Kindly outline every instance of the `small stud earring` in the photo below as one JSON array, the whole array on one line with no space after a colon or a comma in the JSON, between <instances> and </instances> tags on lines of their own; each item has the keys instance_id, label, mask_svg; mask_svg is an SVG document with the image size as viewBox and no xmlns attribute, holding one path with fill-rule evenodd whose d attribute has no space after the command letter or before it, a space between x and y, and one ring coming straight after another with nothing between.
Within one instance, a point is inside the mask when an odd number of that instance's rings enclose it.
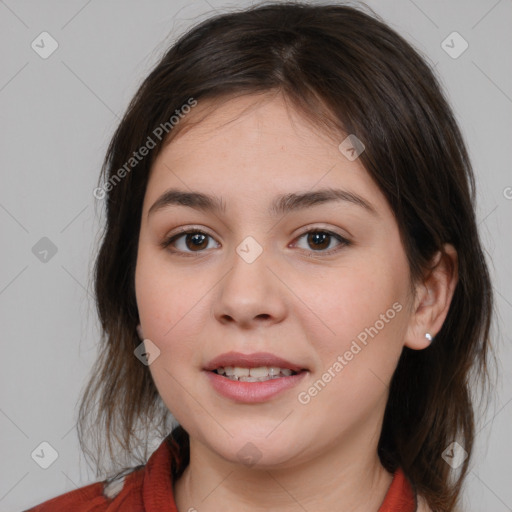
<instances>
[{"instance_id":1,"label":"small stud earring","mask_svg":"<svg viewBox=\"0 0 512 512\"><path fill-rule=\"evenodd\" d=\"M425 334L425 338L431 342L433 340L433 336L429 333L428 332Z\"/></svg>"}]
</instances>

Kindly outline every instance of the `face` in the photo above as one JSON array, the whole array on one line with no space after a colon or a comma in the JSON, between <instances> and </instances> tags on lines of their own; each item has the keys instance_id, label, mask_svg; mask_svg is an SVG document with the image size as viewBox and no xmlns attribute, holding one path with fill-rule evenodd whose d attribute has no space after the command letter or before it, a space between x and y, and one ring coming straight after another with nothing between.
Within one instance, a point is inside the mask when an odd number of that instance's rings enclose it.
<instances>
[{"instance_id":1,"label":"face","mask_svg":"<svg viewBox=\"0 0 512 512\"><path fill-rule=\"evenodd\" d=\"M346 135L334 141L288 107L281 98L246 97L230 100L188 131L181 133L162 151L153 165L144 200L136 270L136 296L143 335L161 351L149 368L164 403L189 434L193 446L225 461L240 462L251 460L265 467L288 467L342 449L355 452L370 442L377 442L389 384L403 347L411 300L409 268L396 221L382 193L357 158L351 161L338 147ZM206 203L189 200L184 205L174 196L154 205L170 188L185 193L200 193L222 199L218 209L206 209ZM277 201L280 196L310 194L327 189L345 191L334 198ZM246 376L268 380L249 382L232 380Z\"/></svg>"}]
</instances>

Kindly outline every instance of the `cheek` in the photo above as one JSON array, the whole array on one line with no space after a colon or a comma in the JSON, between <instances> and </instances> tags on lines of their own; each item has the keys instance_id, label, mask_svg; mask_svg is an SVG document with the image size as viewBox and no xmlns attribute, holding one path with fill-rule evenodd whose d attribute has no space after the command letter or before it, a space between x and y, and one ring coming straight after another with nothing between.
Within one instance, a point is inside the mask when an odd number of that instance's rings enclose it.
<instances>
[{"instance_id":1,"label":"cheek","mask_svg":"<svg viewBox=\"0 0 512 512\"><path fill-rule=\"evenodd\" d=\"M156 257L142 251L138 260L135 274L137 305L140 319L144 332L144 336L156 344L160 351L160 357L150 366L153 372L153 365L157 369L165 360L165 367L175 373L184 367L183 362L187 361L188 366L198 360L198 341L204 325L206 300L204 300L209 288L205 282L199 282L187 271L183 272L169 271L170 267Z\"/></svg>"},{"instance_id":2,"label":"cheek","mask_svg":"<svg viewBox=\"0 0 512 512\"><path fill-rule=\"evenodd\" d=\"M315 315L308 314L302 328L317 356L314 375L299 391L298 400L313 424L312 429L324 429L326 411L334 425L344 425L357 424L369 415L373 414L385 400L389 384L402 350L402 343L407 319L402 287L396 284L400 277L393 273L369 272L365 265L356 269L351 267L350 272L336 272L336 278L316 280L316 292L309 295L305 301L322 321L320 325Z\"/></svg>"},{"instance_id":3,"label":"cheek","mask_svg":"<svg viewBox=\"0 0 512 512\"><path fill-rule=\"evenodd\" d=\"M166 262L165 254L151 248L141 247L139 253L135 275L136 300L140 318L145 330L145 336L163 340L169 336L188 314L193 313L194 305L206 291L201 289L201 283L197 283L187 270L177 270Z\"/></svg>"},{"instance_id":4,"label":"cheek","mask_svg":"<svg viewBox=\"0 0 512 512\"><path fill-rule=\"evenodd\" d=\"M137 304L141 323L144 329L144 336L152 341L160 351L159 355L148 367L156 387L165 405L180 422L186 421L196 405L186 392L190 387L190 380L188 376L192 366L200 364L198 357L201 352L199 345L203 329L205 301L199 300L207 291L206 284L196 283L188 273L169 272L167 265L158 261L158 257L149 257L141 251L137 264L135 280Z\"/></svg>"},{"instance_id":5,"label":"cheek","mask_svg":"<svg viewBox=\"0 0 512 512\"><path fill-rule=\"evenodd\" d=\"M357 416L369 414L384 398L401 353L408 319L406 312L406 301L408 285L408 276L406 263L400 253L387 260L375 257L369 255L326 274L311 275L307 282L302 282L299 294L313 314L300 315L303 321L301 328L312 345L317 356L314 375L307 387L303 387L300 404L308 403L307 408L322 417L322 411L329 410L332 417L342 422L348 411Z\"/></svg>"},{"instance_id":6,"label":"cheek","mask_svg":"<svg viewBox=\"0 0 512 512\"><path fill-rule=\"evenodd\" d=\"M394 339L398 332L402 331L405 318L405 292L407 284L407 276L405 272L400 271L401 265L394 265L370 258L359 258L356 264L310 273L308 279L297 282L297 295L301 297L310 314L301 316L304 322L302 327L316 339L320 350L328 353L337 352L350 345L350 341L358 337L363 343L368 329L373 327L377 329L379 338Z\"/></svg>"}]
</instances>

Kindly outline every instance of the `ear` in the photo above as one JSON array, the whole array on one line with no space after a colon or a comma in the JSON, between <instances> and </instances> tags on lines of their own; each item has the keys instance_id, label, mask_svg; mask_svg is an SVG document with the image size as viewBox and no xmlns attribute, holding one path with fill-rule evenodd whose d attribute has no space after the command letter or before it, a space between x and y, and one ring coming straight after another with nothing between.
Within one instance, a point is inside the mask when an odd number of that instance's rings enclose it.
<instances>
[{"instance_id":1,"label":"ear","mask_svg":"<svg viewBox=\"0 0 512 512\"><path fill-rule=\"evenodd\" d=\"M137 333L140 340L143 340L144 338L142 331L141 326L139 323L136 328Z\"/></svg>"},{"instance_id":2,"label":"ear","mask_svg":"<svg viewBox=\"0 0 512 512\"><path fill-rule=\"evenodd\" d=\"M416 296L411 314L404 341L406 347L416 350L420 350L429 346L431 341L424 336L429 332L433 338L440 331L448 313L453 295L458 279L458 261L457 252L451 244L444 244L444 253L440 250L433 256L431 267L422 281L416 288Z\"/></svg>"}]
</instances>

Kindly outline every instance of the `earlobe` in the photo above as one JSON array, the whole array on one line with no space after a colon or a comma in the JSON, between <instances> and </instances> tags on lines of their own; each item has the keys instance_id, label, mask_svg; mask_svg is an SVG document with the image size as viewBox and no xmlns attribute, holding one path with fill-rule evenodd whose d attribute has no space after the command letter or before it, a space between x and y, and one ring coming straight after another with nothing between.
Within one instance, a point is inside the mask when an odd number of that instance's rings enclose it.
<instances>
[{"instance_id":1,"label":"earlobe","mask_svg":"<svg viewBox=\"0 0 512 512\"><path fill-rule=\"evenodd\" d=\"M421 350L427 348L432 342L436 334L440 331L448 313L458 279L457 253L451 244L445 244L443 252L438 251L432 261L432 266L428 273L418 286L417 290L415 308L412 312L404 340L404 345L414 350Z\"/></svg>"},{"instance_id":2,"label":"earlobe","mask_svg":"<svg viewBox=\"0 0 512 512\"><path fill-rule=\"evenodd\" d=\"M142 331L141 326L139 323L136 328L137 333L140 340L142 341L144 338Z\"/></svg>"}]
</instances>

